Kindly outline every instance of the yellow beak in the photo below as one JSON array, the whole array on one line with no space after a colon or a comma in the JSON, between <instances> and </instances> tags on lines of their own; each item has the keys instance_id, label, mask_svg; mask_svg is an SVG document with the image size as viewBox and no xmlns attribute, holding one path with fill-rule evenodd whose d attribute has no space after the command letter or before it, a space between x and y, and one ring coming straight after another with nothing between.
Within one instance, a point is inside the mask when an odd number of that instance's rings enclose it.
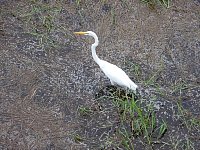
<instances>
[{"instance_id":1,"label":"yellow beak","mask_svg":"<svg viewBox=\"0 0 200 150\"><path fill-rule=\"evenodd\" d=\"M74 32L74 34L83 35L84 35L88 32Z\"/></svg>"}]
</instances>

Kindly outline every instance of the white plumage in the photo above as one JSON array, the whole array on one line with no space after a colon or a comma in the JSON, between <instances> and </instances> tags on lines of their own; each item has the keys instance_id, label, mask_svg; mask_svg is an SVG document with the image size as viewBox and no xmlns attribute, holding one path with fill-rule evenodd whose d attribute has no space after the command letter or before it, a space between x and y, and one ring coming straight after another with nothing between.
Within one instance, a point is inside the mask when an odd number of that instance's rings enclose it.
<instances>
[{"instance_id":1,"label":"white plumage","mask_svg":"<svg viewBox=\"0 0 200 150\"><path fill-rule=\"evenodd\" d=\"M117 84L120 86L128 88L135 91L138 87L127 75L123 70L115 65L103 60L99 59L97 55L96 54L96 50L95 50L99 43L97 35L93 32L92 31L88 31L86 32L75 32L75 34L84 35L92 36L95 40L95 43L91 45L92 54L93 58L95 61L99 66L106 76L109 78L112 85Z\"/></svg>"}]
</instances>

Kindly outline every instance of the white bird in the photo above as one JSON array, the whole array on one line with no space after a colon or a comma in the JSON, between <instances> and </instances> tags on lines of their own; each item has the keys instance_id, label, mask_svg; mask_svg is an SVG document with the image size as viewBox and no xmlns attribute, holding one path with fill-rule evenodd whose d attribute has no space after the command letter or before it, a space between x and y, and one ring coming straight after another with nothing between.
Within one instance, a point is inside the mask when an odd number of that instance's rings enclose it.
<instances>
[{"instance_id":1,"label":"white bird","mask_svg":"<svg viewBox=\"0 0 200 150\"><path fill-rule=\"evenodd\" d=\"M95 50L99 43L98 37L97 36L94 32L90 31L86 31L88 32L74 32L75 34L82 35L86 35L91 36L95 39L95 43L93 43L91 47L92 53L93 58L95 61L99 66L106 76L109 78L112 85L117 84L120 86L128 88L135 91L138 87L128 76L123 70L115 65L108 62L100 59L97 55Z\"/></svg>"}]
</instances>

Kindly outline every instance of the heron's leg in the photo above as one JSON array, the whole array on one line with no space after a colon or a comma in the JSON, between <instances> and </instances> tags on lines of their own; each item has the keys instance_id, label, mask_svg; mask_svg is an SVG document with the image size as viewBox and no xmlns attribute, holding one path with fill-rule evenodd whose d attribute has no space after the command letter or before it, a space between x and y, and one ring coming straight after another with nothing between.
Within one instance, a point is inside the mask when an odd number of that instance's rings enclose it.
<instances>
[{"instance_id":1,"label":"heron's leg","mask_svg":"<svg viewBox=\"0 0 200 150\"><path fill-rule=\"evenodd\" d=\"M111 80L110 79L111 85L114 85L114 82Z\"/></svg>"},{"instance_id":2,"label":"heron's leg","mask_svg":"<svg viewBox=\"0 0 200 150\"><path fill-rule=\"evenodd\" d=\"M129 90L126 86L125 90L125 94L127 101L128 99L128 92Z\"/></svg>"}]
</instances>

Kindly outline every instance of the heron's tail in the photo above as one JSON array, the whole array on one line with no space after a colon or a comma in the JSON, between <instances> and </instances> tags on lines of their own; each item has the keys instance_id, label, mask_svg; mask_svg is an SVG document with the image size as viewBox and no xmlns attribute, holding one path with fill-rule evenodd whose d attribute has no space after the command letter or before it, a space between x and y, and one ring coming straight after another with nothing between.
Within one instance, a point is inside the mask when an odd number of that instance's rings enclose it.
<instances>
[{"instance_id":1,"label":"heron's tail","mask_svg":"<svg viewBox=\"0 0 200 150\"><path fill-rule=\"evenodd\" d=\"M130 85L130 89L134 90L135 92L138 87L133 81L132 81Z\"/></svg>"}]
</instances>

